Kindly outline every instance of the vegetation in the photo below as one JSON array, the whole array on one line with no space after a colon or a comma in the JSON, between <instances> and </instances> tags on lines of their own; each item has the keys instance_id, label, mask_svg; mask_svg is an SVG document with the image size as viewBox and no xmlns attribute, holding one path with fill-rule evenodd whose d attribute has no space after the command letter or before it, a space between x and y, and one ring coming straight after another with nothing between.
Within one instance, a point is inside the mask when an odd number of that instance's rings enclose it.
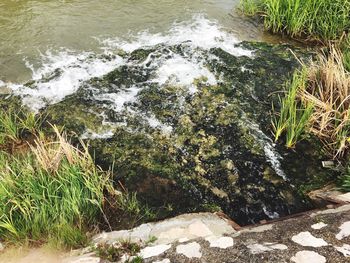
<instances>
[{"instance_id":1,"label":"vegetation","mask_svg":"<svg viewBox=\"0 0 350 263\"><path fill-rule=\"evenodd\" d=\"M348 150L350 141L350 118L349 114L350 98L350 75L343 62L344 58L341 52L337 48L332 48L329 54L321 54L315 62L311 62L309 66L304 66L302 70L295 73L290 85L290 88L286 95L281 101L281 109L279 117L274 123L276 141L285 130L286 133L286 143L287 147L293 147L295 144L305 132L315 135L323 142L328 152L335 157L341 157Z\"/></svg>"},{"instance_id":2,"label":"vegetation","mask_svg":"<svg viewBox=\"0 0 350 263\"><path fill-rule=\"evenodd\" d=\"M120 241L112 244L104 243L99 244L93 249L97 256L104 260L106 260L109 262L119 262L122 256L127 256L127 258L126 262L130 263L134 263L143 262L143 258L135 256L139 253L141 249L141 245L137 243L129 242L131 241Z\"/></svg>"},{"instance_id":3,"label":"vegetation","mask_svg":"<svg viewBox=\"0 0 350 263\"><path fill-rule=\"evenodd\" d=\"M0 135L3 139L0 143L0 236L2 241L12 244L22 243L32 245L40 245L47 242L57 247L79 247L87 244L89 233L96 230L99 226L111 228L109 211L114 210L120 212L123 216L128 215L127 220L134 218L139 221L144 217L152 217L151 211L139 204L135 194L122 194L113 187L109 171L105 172L95 165L86 145L81 141L78 148L69 143L66 135L53 126L51 131L45 132L41 129L43 121L33 114L23 110L18 115L12 110L0 112Z\"/></svg>"},{"instance_id":4,"label":"vegetation","mask_svg":"<svg viewBox=\"0 0 350 263\"><path fill-rule=\"evenodd\" d=\"M265 28L275 33L285 33L291 37L313 41L314 40L320 41L337 40L341 38L344 33L348 33L350 28L350 21L349 17L350 9L350 2L341 0L241 0L241 10L247 15L257 15L263 18Z\"/></svg>"}]
</instances>

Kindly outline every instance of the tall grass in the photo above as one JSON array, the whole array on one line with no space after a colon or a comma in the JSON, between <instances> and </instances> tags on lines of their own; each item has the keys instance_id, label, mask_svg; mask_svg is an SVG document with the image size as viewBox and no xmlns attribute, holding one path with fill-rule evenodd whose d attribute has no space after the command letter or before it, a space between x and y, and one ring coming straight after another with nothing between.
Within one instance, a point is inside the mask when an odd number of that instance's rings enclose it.
<instances>
[{"instance_id":1,"label":"tall grass","mask_svg":"<svg viewBox=\"0 0 350 263\"><path fill-rule=\"evenodd\" d=\"M324 41L340 39L344 32L348 33L350 29L350 21L349 17L350 9L350 1L338 0L241 0L241 9L248 15L256 14L262 17L264 21L265 28L275 33L286 33L292 37L310 40L317 40Z\"/></svg>"},{"instance_id":2,"label":"tall grass","mask_svg":"<svg viewBox=\"0 0 350 263\"><path fill-rule=\"evenodd\" d=\"M319 55L317 60L304 67L303 71L294 75L289 91L282 101L279 118L275 122L275 133L276 141L286 130L287 144L289 147L295 144L297 138L303 130L318 137L324 144L329 153L335 157L341 157L346 153L350 145L350 74L345 67L343 54L338 48L332 47L327 55L324 53Z\"/></svg>"},{"instance_id":3,"label":"tall grass","mask_svg":"<svg viewBox=\"0 0 350 263\"><path fill-rule=\"evenodd\" d=\"M86 232L92 229L101 211L104 200L104 191L111 187L108 175L96 168L91 157L88 152L86 147L80 150L69 144L64 136L59 133L56 128L56 141L47 141L37 140L31 151L17 156L11 155L0 151L0 238L8 242L25 242L41 244L43 242L50 242L57 246L77 247L85 244L87 240Z\"/></svg>"},{"instance_id":4,"label":"tall grass","mask_svg":"<svg viewBox=\"0 0 350 263\"><path fill-rule=\"evenodd\" d=\"M307 73L305 69L294 74L291 82L290 87L286 95L282 100L280 97L281 111L278 118L275 118L273 122L273 126L275 133L275 141L277 141L284 132L286 135L286 146L290 148L294 147L297 142L301 139L309 123L310 118L313 110L313 104L306 102L307 103L302 102L297 99L300 93L300 91L305 89Z\"/></svg>"}]
</instances>

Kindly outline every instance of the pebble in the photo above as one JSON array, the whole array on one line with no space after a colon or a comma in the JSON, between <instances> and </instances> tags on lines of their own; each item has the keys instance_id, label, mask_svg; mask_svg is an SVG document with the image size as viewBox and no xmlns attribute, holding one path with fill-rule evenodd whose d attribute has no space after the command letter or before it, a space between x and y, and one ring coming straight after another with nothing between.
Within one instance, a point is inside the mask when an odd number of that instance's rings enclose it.
<instances>
[{"instance_id":1,"label":"pebble","mask_svg":"<svg viewBox=\"0 0 350 263\"><path fill-rule=\"evenodd\" d=\"M163 253L172 247L170 246L172 245L155 245L157 246L147 247L141 250L140 255L142 258L146 259L152 257L157 256Z\"/></svg>"},{"instance_id":2,"label":"pebble","mask_svg":"<svg viewBox=\"0 0 350 263\"><path fill-rule=\"evenodd\" d=\"M302 232L292 237L292 241L299 244L299 245L313 247L319 247L326 246L329 244L321 238L317 238L313 236L310 232L306 231L307 232Z\"/></svg>"},{"instance_id":3,"label":"pebble","mask_svg":"<svg viewBox=\"0 0 350 263\"><path fill-rule=\"evenodd\" d=\"M341 247L335 247L337 251L341 253L346 257L350 257L350 245L346 244L345 244Z\"/></svg>"},{"instance_id":4,"label":"pebble","mask_svg":"<svg viewBox=\"0 0 350 263\"><path fill-rule=\"evenodd\" d=\"M304 251L297 252L295 256L291 258L291 261L297 263L326 263L326 258L317 253L313 251L308 251L304 250Z\"/></svg>"},{"instance_id":5,"label":"pebble","mask_svg":"<svg viewBox=\"0 0 350 263\"><path fill-rule=\"evenodd\" d=\"M346 237L350 236L350 221L348 221L344 223L339 227L340 231L336 236L337 239L340 240Z\"/></svg>"},{"instance_id":6,"label":"pebble","mask_svg":"<svg viewBox=\"0 0 350 263\"><path fill-rule=\"evenodd\" d=\"M194 242L183 245L178 245L176 249L176 251L178 254L182 254L189 258L200 258L202 257L202 253L200 251L201 247L200 246L197 242Z\"/></svg>"},{"instance_id":7,"label":"pebble","mask_svg":"<svg viewBox=\"0 0 350 263\"><path fill-rule=\"evenodd\" d=\"M210 243L210 247L212 247L224 249L231 247L234 245L234 242L232 237L209 237L205 239Z\"/></svg>"},{"instance_id":8,"label":"pebble","mask_svg":"<svg viewBox=\"0 0 350 263\"><path fill-rule=\"evenodd\" d=\"M314 224L310 227L316 230L322 229L323 228L327 226L328 225L322 222L320 222L315 224Z\"/></svg>"}]
</instances>

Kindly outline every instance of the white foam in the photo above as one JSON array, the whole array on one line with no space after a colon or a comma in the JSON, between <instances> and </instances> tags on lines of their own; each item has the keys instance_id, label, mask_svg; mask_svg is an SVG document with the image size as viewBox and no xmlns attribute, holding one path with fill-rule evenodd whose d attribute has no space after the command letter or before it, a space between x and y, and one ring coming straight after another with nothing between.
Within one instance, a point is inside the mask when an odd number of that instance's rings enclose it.
<instances>
[{"instance_id":1,"label":"white foam","mask_svg":"<svg viewBox=\"0 0 350 263\"><path fill-rule=\"evenodd\" d=\"M48 104L53 104L59 102L67 96L76 92L82 82L91 78L103 76L118 66L123 64L123 60L118 56L111 60L107 60L99 57L93 57L91 53L74 54L68 51L62 51L57 54L56 55L49 51L46 53L41 55L43 62L41 67L36 69L27 62L27 66L32 69L33 73L32 79L36 82L33 88L22 85L10 85L16 95L23 97L23 103L36 111ZM50 74L54 74L55 70L62 71L58 75L46 80L44 79Z\"/></svg>"},{"instance_id":2,"label":"white foam","mask_svg":"<svg viewBox=\"0 0 350 263\"><path fill-rule=\"evenodd\" d=\"M193 86L193 80L204 77L207 79L207 83L211 85L216 85L217 83L215 76L204 66L203 67L203 62L199 62L191 61L180 56L175 54L172 58L165 60L160 66L156 72L157 77L151 81L157 82L161 85L164 85L166 83L174 85L178 85L185 86L192 88L191 92L193 93L196 90Z\"/></svg>"},{"instance_id":3,"label":"white foam","mask_svg":"<svg viewBox=\"0 0 350 263\"><path fill-rule=\"evenodd\" d=\"M114 111L121 111L126 103L130 103L136 101L138 92L140 91L140 88L136 87L137 86L133 86L128 89L124 91L121 91L117 93L104 93L96 95L94 95L94 99L100 101L107 101L112 102L112 106Z\"/></svg>"},{"instance_id":4,"label":"white foam","mask_svg":"<svg viewBox=\"0 0 350 263\"><path fill-rule=\"evenodd\" d=\"M202 15L195 15L191 21L189 21L178 23L174 23L172 27L167 34L156 33L158 34L152 34L147 31L140 32L140 33L133 37L134 40L130 42L123 41L118 38L110 38L101 41L106 45L106 49L113 49L118 48L130 52L145 46L154 46L160 44L174 45L185 42L189 42L194 47L198 47L207 50L215 47L220 48L233 55L238 56L252 56L252 51L235 46L239 41L234 35L223 28L215 21L207 19Z\"/></svg>"}]
</instances>

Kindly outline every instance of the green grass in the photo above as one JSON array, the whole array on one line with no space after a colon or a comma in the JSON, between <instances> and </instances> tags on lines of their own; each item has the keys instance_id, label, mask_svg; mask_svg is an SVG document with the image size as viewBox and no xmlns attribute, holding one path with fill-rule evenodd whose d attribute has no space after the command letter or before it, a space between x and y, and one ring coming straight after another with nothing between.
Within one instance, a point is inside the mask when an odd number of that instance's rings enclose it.
<instances>
[{"instance_id":1,"label":"green grass","mask_svg":"<svg viewBox=\"0 0 350 263\"><path fill-rule=\"evenodd\" d=\"M273 126L275 134L275 141L278 141L280 137L284 134L286 135L286 146L289 148L293 148L297 142L301 140L307 128L313 109L313 105L310 103L303 103L298 100L298 94L301 89L305 89L306 83L306 69L304 69L295 73L292 80L289 84L289 89L286 94L282 99L280 96L280 101L281 109L278 117L273 120Z\"/></svg>"},{"instance_id":2,"label":"green grass","mask_svg":"<svg viewBox=\"0 0 350 263\"><path fill-rule=\"evenodd\" d=\"M7 110L0 110L0 144L16 143L20 142L26 134L35 134L39 133L41 125L43 121L42 117L31 112L20 109L17 114L13 109Z\"/></svg>"},{"instance_id":3,"label":"green grass","mask_svg":"<svg viewBox=\"0 0 350 263\"><path fill-rule=\"evenodd\" d=\"M11 243L26 243L39 244L48 242L58 247L78 247L86 244L87 240L86 232L96 225L96 218L101 212L104 199L104 191L110 186L109 177L95 166L91 158L86 151L82 152L62 140L63 138L59 134L57 143L44 143L39 148L42 154L48 154L48 160L56 164L44 167L38 153L32 151L16 156L0 152L0 234L2 240ZM57 154L56 156L52 155L55 150Z\"/></svg>"},{"instance_id":4,"label":"green grass","mask_svg":"<svg viewBox=\"0 0 350 263\"><path fill-rule=\"evenodd\" d=\"M340 39L344 32L348 34L350 27L350 21L349 17L350 9L350 1L338 0L241 0L241 10L247 15L257 15L263 18L265 28L275 33L285 33L292 37L309 40L317 40L321 41L336 40Z\"/></svg>"}]
</instances>

